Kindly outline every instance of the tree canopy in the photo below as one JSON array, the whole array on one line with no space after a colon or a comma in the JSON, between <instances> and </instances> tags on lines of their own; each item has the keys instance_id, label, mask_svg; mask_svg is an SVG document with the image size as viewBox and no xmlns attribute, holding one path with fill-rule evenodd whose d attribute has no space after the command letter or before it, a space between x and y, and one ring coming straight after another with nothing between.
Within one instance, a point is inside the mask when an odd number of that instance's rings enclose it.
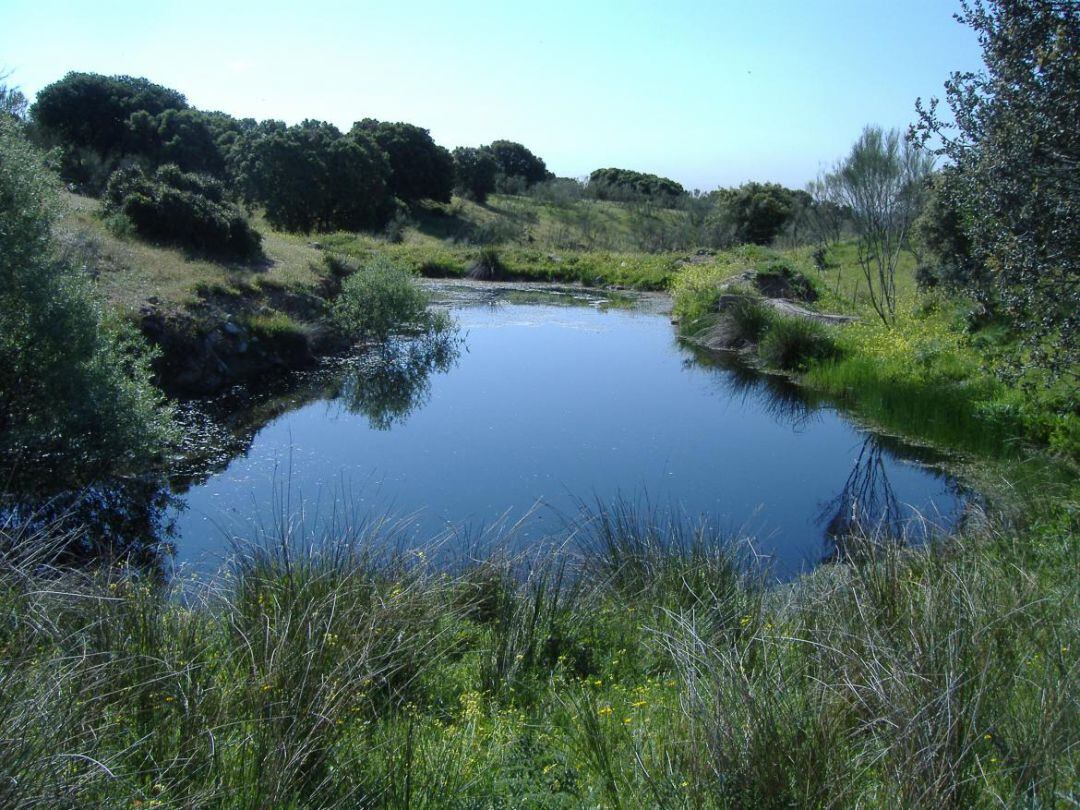
<instances>
[{"instance_id":1,"label":"tree canopy","mask_svg":"<svg viewBox=\"0 0 1080 810\"><path fill-rule=\"evenodd\" d=\"M965 2L958 19L978 33L986 71L952 74L945 86L951 120L939 115L937 99L918 107L920 118L911 135L952 163L941 187L945 204L954 207L971 255L953 259L950 266L964 271L957 280L993 310L1002 313L1029 344L1028 362L1073 376L1080 354L1080 154L1080 5L1058 0L990 0L986 2Z\"/></svg>"},{"instance_id":2,"label":"tree canopy","mask_svg":"<svg viewBox=\"0 0 1080 810\"><path fill-rule=\"evenodd\" d=\"M246 199L265 205L267 220L279 229L302 232L383 227L392 210L392 199L387 192L391 171L388 159L372 138L360 130L346 136L330 123L307 120L290 128L279 122L264 122L244 136L233 166Z\"/></svg>"},{"instance_id":3,"label":"tree canopy","mask_svg":"<svg viewBox=\"0 0 1080 810\"><path fill-rule=\"evenodd\" d=\"M668 205L686 194L685 189L677 182L668 178L626 169L606 168L593 171L589 176L588 187L589 193L598 199L628 201L647 200Z\"/></svg>"},{"instance_id":4,"label":"tree canopy","mask_svg":"<svg viewBox=\"0 0 1080 810\"><path fill-rule=\"evenodd\" d=\"M720 190L714 193L721 216L732 228L734 241L738 243L770 244L792 217L795 207L794 192L779 184L751 182L736 188Z\"/></svg>"},{"instance_id":5,"label":"tree canopy","mask_svg":"<svg viewBox=\"0 0 1080 810\"><path fill-rule=\"evenodd\" d=\"M454 163L455 187L460 193L480 203L485 202L489 194L495 190L499 164L491 152L485 148L457 147L452 154Z\"/></svg>"},{"instance_id":6,"label":"tree canopy","mask_svg":"<svg viewBox=\"0 0 1080 810\"><path fill-rule=\"evenodd\" d=\"M453 160L449 151L435 143L428 130L411 124L401 122L393 123L367 118L354 124L351 134L363 133L371 137L388 158L390 167L389 190L396 197L407 202L429 199L441 202L450 202L454 180L454 169Z\"/></svg>"},{"instance_id":7,"label":"tree canopy","mask_svg":"<svg viewBox=\"0 0 1080 810\"><path fill-rule=\"evenodd\" d=\"M548 172L544 161L520 143L503 140L495 140L487 147L498 164L500 174L508 178L521 178L528 186L554 176Z\"/></svg>"}]
</instances>

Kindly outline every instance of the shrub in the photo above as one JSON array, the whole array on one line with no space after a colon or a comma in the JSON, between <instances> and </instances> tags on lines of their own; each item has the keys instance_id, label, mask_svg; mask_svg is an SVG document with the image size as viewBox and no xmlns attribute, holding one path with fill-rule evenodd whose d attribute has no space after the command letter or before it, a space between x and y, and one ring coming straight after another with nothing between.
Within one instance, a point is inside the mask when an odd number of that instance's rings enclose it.
<instances>
[{"instance_id":1,"label":"shrub","mask_svg":"<svg viewBox=\"0 0 1080 810\"><path fill-rule=\"evenodd\" d=\"M427 310L428 296L417 284L411 273L405 268L382 256L377 256L345 278L342 284L342 291L332 306L332 321L337 330L344 336L354 339L385 340L395 332L403 329L423 327L433 323Z\"/></svg>"},{"instance_id":2,"label":"shrub","mask_svg":"<svg viewBox=\"0 0 1080 810\"><path fill-rule=\"evenodd\" d=\"M156 453L169 435L168 419L161 408L161 397L151 384L147 353L131 327L105 318L94 298L88 275L78 270L76 262L58 257L49 230L59 207L56 179L43 168L43 156L28 145L11 125L0 122L0 454L12 464L23 458L32 463L24 472L55 485L58 470L65 479L78 479L106 470L140 465Z\"/></svg>"},{"instance_id":3,"label":"shrub","mask_svg":"<svg viewBox=\"0 0 1080 810\"><path fill-rule=\"evenodd\" d=\"M305 325L295 320L284 312L276 311L271 313L252 315L246 319L246 324L251 335L259 340L265 348L280 356L288 358L301 358L310 357L311 353L309 332Z\"/></svg>"},{"instance_id":4,"label":"shrub","mask_svg":"<svg viewBox=\"0 0 1080 810\"><path fill-rule=\"evenodd\" d=\"M224 190L220 183L210 178L181 172L175 165L160 167L152 176L139 169L123 169L114 173L106 188L106 210L111 218L119 214L127 218L136 232L143 237L190 248L214 257L244 260L251 260L261 255L261 235L251 227L238 209L224 200Z\"/></svg>"},{"instance_id":5,"label":"shrub","mask_svg":"<svg viewBox=\"0 0 1080 810\"><path fill-rule=\"evenodd\" d=\"M791 267L788 263L781 260L773 260L756 269L755 286L765 295L772 298L788 298L804 301L815 301L818 296L810 280L801 272Z\"/></svg>"},{"instance_id":6,"label":"shrub","mask_svg":"<svg viewBox=\"0 0 1080 810\"><path fill-rule=\"evenodd\" d=\"M800 370L805 368L810 361L826 359L838 353L831 334L826 326L810 319L800 318L776 317L768 328L758 347L759 357L769 366L786 370Z\"/></svg>"}]
</instances>

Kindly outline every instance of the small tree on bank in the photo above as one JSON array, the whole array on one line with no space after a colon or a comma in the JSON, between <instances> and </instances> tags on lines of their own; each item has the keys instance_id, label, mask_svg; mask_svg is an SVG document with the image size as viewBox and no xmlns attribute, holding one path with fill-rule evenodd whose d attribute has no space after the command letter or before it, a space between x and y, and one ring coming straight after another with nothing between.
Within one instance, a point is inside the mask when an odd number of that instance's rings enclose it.
<instances>
[{"instance_id":1,"label":"small tree on bank","mask_svg":"<svg viewBox=\"0 0 1080 810\"><path fill-rule=\"evenodd\" d=\"M884 323L891 324L896 313L896 267L912 226L923 205L934 162L933 156L917 149L896 130L884 131L881 127L867 126L848 154L826 178L825 185L834 196L833 202L848 210L859 239L859 260L873 307Z\"/></svg>"}]
</instances>

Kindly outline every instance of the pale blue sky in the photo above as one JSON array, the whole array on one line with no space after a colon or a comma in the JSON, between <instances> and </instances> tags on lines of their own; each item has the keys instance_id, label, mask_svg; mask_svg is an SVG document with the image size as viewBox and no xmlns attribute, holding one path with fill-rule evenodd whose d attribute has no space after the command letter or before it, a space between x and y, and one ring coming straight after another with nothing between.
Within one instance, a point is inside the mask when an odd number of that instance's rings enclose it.
<instances>
[{"instance_id":1,"label":"pale blue sky","mask_svg":"<svg viewBox=\"0 0 1080 810\"><path fill-rule=\"evenodd\" d=\"M424 125L443 146L478 145L501 137L522 142L539 154L558 175L579 176L604 165L631 168L673 177L688 187L707 189L758 178L799 187L843 153L865 123L905 127L913 118L914 98L940 94L949 71L981 66L975 35L951 19L957 0L692 0L597 2L341 2L201 2L0 0L0 62L29 96L70 70L140 75L184 92L193 105L242 117L328 120L345 129L364 116Z\"/></svg>"}]
</instances>

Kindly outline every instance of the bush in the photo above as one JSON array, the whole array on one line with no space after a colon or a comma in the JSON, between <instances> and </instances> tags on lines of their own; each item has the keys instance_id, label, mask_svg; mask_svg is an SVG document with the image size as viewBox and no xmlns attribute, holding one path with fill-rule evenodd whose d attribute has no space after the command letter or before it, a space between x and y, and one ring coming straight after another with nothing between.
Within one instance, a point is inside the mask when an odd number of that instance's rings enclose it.
<instances>
[{"instance_id":1,"label":"bush","mask_svg":"<svg viewBox=\"0 0 1080 810\"><path fill-rule=\"evenodd\" d=\"M332 307L332 323L343 336L353 339L387 340L395 331L411 328L422 328L434 322L427 309L429 299L408 270L384 257L378 256L346 277L342 284L342 290Z\"/></svg>"},{"instance_id":2,"label":"bush","mask_svg":"<svg viewBox=\"0 0 1080 810\"><path fill-rule=\"evenodd\" d=\"M768 328L758 347L759 358L769 366L785 370L801 370L806 368L810 361L827 359L837 355L837 350L831 334L826 326L810 319L800 318L776 317Z\"/></svg>"},{"instance_id":3,"label":"bush","mask_svg":"<svg viewBox=\"0 0 1080 810\"><path fill-rule=\"evenodd\" d=\"M630 202L645 201L652 201L662 205L669 206L687 193L678 182L665 177L630 170L614 168L606 168L593 171L589 177L587 189L590 196L600 200L609 200Z\"/></svg>"},{"instance_id":4,"label":"bush","mask_svg":"<svg viewBox=\"0 0 1080 810\"><path fill-rule=\"evenodd\" d=\"M224 200L224 190L220 183L210 178L182 172L172 165L159 168L153 175L147 175L140 169L123 169L114 173L106 188L106 210L110 216L123 215L140 236L190 248L211 256L229 259L250 260L261 256L261 235L251 227L238 209Z\"/></svg>"},{"instance_id":5,"label":"bush","mask_svg":"<svg viewBox=\"0 0 1080 810\"><path fill-rule=\"evenodd\" d=\"M57 179L43 168L43 156L28 145L11 125L0 122L0 454L12 465L24 458L29 464L21 472L53 485L112 470L142 465L155 454L170 434L160 395L150 383L149 356L132 328L106 318L94 299L88 275L76 269L78 263L58 258L49 229L58 210Z\"/></svg>"}]
</instances>

